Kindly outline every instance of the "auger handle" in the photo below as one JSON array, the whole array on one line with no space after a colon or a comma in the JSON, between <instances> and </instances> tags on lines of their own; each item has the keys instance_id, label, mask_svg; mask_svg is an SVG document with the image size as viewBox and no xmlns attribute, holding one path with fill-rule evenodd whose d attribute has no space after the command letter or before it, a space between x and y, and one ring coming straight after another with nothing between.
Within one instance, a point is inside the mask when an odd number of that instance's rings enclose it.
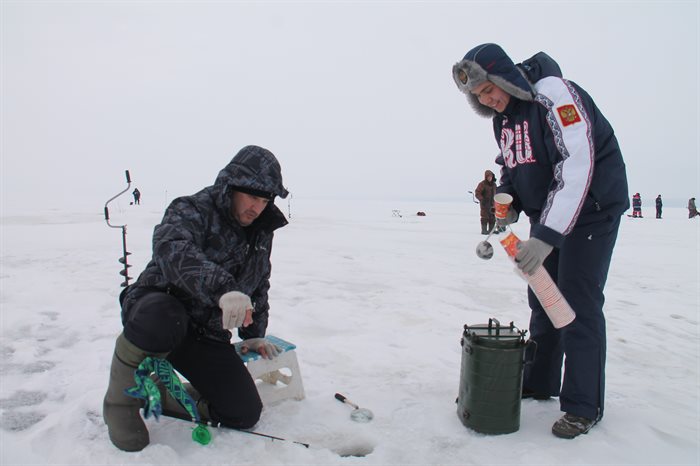
<instances>
[{"instance_id":1,"label":"auger handle","mask_svg":"<svg viewBox=\"0 0 700 466\"><path fill-rule=\"evenodd\" d=\"M126 225L112 225L109 220L109 215L108 204L115 199L129 190L131 182L129 170L125 170L125 174L127 183L127 187L114 196L107 200L104 206L104 210L105 220L108 226L112 228L122 228Z\"/></svg>"},{"instance_id":2,"label":"auger handle","mask_svg":"<svg viewBox=\"0 0 700 466\"><path fill-rule=\"evenodd\" d=\"M339 393L335 393L335 398L340 401L351 406L355 409L359 409L359 406L350 401L350 400L343 395Z\"/></svg>"}]
</instances>

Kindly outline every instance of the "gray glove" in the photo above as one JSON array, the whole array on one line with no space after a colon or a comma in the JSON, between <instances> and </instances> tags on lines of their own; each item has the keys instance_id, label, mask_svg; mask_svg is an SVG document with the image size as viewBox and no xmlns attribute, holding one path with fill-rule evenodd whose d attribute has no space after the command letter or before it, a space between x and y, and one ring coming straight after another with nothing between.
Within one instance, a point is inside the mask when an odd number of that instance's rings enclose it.
<instances>
[{"instance_id":1,"label":"gray glove","mask_svg":"<svg viewBox=\"0 0 700 466\"><path fill-rule=\"evenodd\" d=\"M517 222L519 215L515 209L511 206L508 211L505 219L496 218L496 222L498 226L503 227L513 223Z\"/></svg>"},{"instance_id":2,"label":"gray glove","mask_svg":"<svg viewBox=\"0 0 700 466\"><path fill-rule=\"evenodd\" d=\"M226 329L231 329L249 325L252 321L252 313L253 307L249 296L237 291L231 291L222 295L219 300L219 306L222 311L222 326Z\"/></svg>"},{"instance_id":3,"label":"gray glove","mask_svg":"<svg viewBox=\"0 0 700 466\"><path fill-rule=\"evenodd\" d=\"M253 351L259 353L264 359L272 359L280 355L281 349L266 339L264 338L251 338L243 341L240 348L242 353L245 354L249 351Z\"/></svg>"},{"instance_id":4,"label":"gray glove","mask_svg":"<svg viewBox=\"0 0 700 466\"><path fill-rule=\"evenodd\" d=\"M540 266L553 249L553 246L543 241L533 237L518 244L518 252L515 257L515 261L519 269L525 274L532 275L536 269Z\"/></svg>"}]
</instances>

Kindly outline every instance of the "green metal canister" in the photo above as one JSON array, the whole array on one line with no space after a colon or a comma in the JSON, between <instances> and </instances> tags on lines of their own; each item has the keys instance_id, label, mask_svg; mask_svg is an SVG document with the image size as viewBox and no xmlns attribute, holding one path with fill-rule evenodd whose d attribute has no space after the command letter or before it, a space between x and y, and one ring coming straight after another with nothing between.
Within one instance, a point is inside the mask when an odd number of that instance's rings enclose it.
<instances>
[{"instance_id":1,"label":"green metal canister","mask_svg":"<svg viewBox=\"0 0 700 466\"><path fill-rule=\"evenodd\" d=\"M504 434L518 431L520 424L520 413L523 371L525 360L525 351L531 341L525 341L526 331L518 330L511 321L510 326L503 326L494 318L490 318L487 325L464 326L463 336L461 340L462 354L459 395L457 400L458 408L457 412L460 419L465 426L483 434Z\"/></svg>"}]
</instances>

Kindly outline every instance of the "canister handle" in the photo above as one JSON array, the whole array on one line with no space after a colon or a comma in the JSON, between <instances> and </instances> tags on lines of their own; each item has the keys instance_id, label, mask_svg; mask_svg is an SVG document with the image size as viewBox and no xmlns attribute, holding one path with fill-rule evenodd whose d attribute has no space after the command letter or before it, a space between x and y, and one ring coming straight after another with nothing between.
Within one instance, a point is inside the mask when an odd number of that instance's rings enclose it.
<instances>
[{"instance_id":1,"label":"canister handle","mask_svg":"<svg viewBox=\"0 0 700 466\"><path fill-rule=\"evenodd\" d=\"M499 336L500 332L500 322L495 318L489 318L488 328L490 333L492 329L492 323L495 322L496 324L496 336Z\"/></svg>"},{"instance_id":2,"label":"canister handle","mask_svg":"<svg viewBox=\"0 0 700 466\"><path fill-rule=\"evenodd\" d=\"M537 351L537 345L536 341L530 339L525 343L525 347L523 353L523 364L525 365L532 364L535 359ZM528 351L531 345L533 345L531 351ZM527 356L529 352L529 357Z\"/></svg>"}]
</instances>

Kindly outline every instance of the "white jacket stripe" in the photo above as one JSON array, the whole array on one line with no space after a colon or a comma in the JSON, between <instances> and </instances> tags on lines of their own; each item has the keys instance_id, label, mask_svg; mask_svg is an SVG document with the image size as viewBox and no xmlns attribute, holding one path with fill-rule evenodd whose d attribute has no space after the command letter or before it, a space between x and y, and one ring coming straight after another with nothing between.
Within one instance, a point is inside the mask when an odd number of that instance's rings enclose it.
<instances>
[{"instance_id":1,"label":"white jacket stripe","mask_svg":"<svg viewBox=\"0 0 700 466\"><path fill-rule=\"evenodd\" d=\"M554 165L554 184L549 193L540 218L540 223L566 236L573 229L587 194L593 174L594 162L594 147L592 137L591 122L576 90L565 80L555 77L547 77L537 82L535 88L537 92L536 100L547 108L546 118L553 135L555 145L562 159Z\"/></svg>"}]
</instances>

